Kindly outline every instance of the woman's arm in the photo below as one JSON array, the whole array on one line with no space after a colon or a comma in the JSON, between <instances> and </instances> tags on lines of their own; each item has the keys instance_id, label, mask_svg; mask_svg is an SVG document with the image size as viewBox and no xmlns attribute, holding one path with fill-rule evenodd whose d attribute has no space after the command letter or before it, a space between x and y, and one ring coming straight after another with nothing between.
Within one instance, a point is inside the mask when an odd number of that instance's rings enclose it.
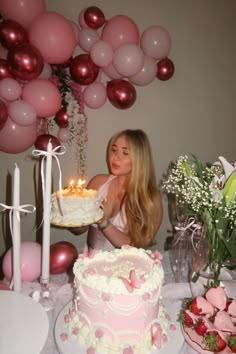
<instances>
[{"instance_id":1,"label":"woman's arm","mask_svg":"<svg viewBox=\"0 0 236 354\"><path fill-rule=\"evenodd\" d=\"M121 231L111 223L110 223L109 219L105 218L98 223L98 228L104 235L113 245L114 247L119 248L123 245L131 245L131 241L130 238L125 232Z\"/></svg>"}]
</instances>

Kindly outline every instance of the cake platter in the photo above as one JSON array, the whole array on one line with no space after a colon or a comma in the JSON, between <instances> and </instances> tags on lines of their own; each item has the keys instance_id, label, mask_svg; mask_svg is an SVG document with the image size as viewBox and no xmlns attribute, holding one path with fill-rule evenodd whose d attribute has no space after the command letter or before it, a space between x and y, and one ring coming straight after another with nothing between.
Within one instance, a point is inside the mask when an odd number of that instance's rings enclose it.
<instances>
[{"instance_id":1,"label":"cake platter","mask_svg":"<svg viewBox=\"0 0 236 354\"><path fill-rule=\"evenodd\" d=\"M88 226L98 222L98 221L102 219L102 218L100 215L98 218L94 218L86 221L87 222L73 223L74 224L70 223L63 222L50 221L51 225L59 227L69 228L73 228L82 227Z\"/></svg>"},{"instance_id":2,"label":"cake platter","mask_svg":"<svg viewBox=\"0 0 236 354\"><path fill-rule=\"evenodd\" d=\"M181 305L181 301L173 301L171 302L167 300L162 300L163 303L167 311L171 318L171 323L174 323L176 326L176 331L169 331L169 338L167 342L162 349L153 351L149 354L160 354L181 353L181 349L184 343L184 338L181 331L179 323L177 320L179 313ZM63 341L60 336L62 332L65 332L64 315L69 309L73 305L71 300L63 309L60 313L56 321L55 328L54 328L56 344L60 354L87 354L86 348L81 345L75 340L67 341ZM97 352L94 354L103 354Z\"/></svg>"},{"instance_id":3,"label":"cake platter","mask_svg":"<svg viewBox=\"0 0 236 354\"><path fill-rule=\"evenodd\" d=\"M3 290L5 291L0 291L0 326L1 330L0 347L0 352L5 354L9 353L26 354L40 353L47 339L49 327L49 322L47 314L42 306L31 298L23 294L17 293L18 292Z\"/></svg>"}]
</instances>

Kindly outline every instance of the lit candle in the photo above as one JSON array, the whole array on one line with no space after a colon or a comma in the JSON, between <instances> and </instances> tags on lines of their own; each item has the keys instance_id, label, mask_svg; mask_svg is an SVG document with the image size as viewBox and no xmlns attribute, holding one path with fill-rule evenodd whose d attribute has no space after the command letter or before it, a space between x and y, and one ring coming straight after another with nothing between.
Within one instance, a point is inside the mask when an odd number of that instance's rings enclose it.
<instances>
[{"instance_id":1,"label":"lit candle","mask_svg":"<svg viewBox=\"0 0 236 354\"><path fill-rule=\"evenodd\" d=\"M47 284L49 281L49 271L50 249L50 210L51 190L51 186L52 164L52 145L50 141L48 142L47 149L46 167L45 180L45 187L44 200L43 227L43 231L42 254L42 268L41 283L43 283Z\"/></svg>"},{"instance_id":2,"label":"lit candle","mask_svg":"<svg viewBox=\"0 0 236 354\"><path fill-rule=\"evenodd\" d=\"M78 183L76 187L77 191L80 193L82 193L83 189L83 185L85 182L86 181L80 179L79 178Z\"/></svg>"},{"instance_id":3,"label":"lit candle","mask_svg":"<svg viewBox=\"0 0 236 354\"><path fill-rule=\"evenodd\" d=\"M14 291L19 292L21 291L21 269L20 252L21 242L20 219L20 214L19 210L20 200L20 172L18 166L15 164L14 176L13 187L13 232L12 238L13 240L13 287Z\"/></svg>"}]
</instances>

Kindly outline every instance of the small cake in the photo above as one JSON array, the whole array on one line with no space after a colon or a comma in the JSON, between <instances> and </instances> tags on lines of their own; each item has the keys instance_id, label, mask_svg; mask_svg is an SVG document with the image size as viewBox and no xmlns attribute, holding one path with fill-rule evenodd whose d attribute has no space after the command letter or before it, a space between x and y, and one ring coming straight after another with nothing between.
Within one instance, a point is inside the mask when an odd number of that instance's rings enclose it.
<instances>
[{"instance_id":1,"label":"small cake","mask_svg":"<svg viewBox=\"0 0 236 354\"><path fill-rule=\"evenodd\" d=\"M76 341L86 349L88 353L109 354L113 353L122 354L139 354L150 353L161 348L168 339L168 332L171 326L169 317L160 301L160 294L163 282L164 274L160 259L161 257L158 251L153 252L128 246L111 251L99 251L95 249L90 252L86 249L78 258L73 267L74 277L74 303L64 315L64 331L59 335L65 343L65 354L67 341Z\"/></svg>"},{"instance_id":2,"label":"small cake","mask_svg":"<svg viewBox=\"0 0 236 354\"><path fill-rule=\"evenodd\" d=\"M82 188L80 185L75 186L69 185L68 187L60 191L55 192L51 197L51 205L50 222L55 225L67 227L73 227L87 225L94 223L101 219L103 216L103 211L101 207L102 200L99 194L96 190Z\"/></svg>"}]
</instances>

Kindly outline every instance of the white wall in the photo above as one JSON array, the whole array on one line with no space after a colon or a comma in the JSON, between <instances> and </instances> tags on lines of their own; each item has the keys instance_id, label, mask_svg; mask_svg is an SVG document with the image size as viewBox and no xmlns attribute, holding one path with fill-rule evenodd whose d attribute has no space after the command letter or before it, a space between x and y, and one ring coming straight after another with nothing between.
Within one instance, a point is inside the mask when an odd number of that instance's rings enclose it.
<instances>
[{"instance_id":1,"label":"white wall","mask_svg":"<svg viewBox=\"0 0 236 354\"><path fill-rule=\"evenodd\" d=\"M124 111L116 109L108 102L98 110L87 109L89 142L88 149L88 177L106 171L105 150L108 139L116 131L127 128L141 128L147 132L151 141L158 180L165 171L170 161L175 159L181 154L195 153L204 161L215 161L220 154L230 160L235 161L234 147L236 126L235 87L236 72L235 67L235 41L236 27L235 23L236 7L234 0L221 1L211 0L145 0L122 0L116 1L106 0L82 1L68 0L46 0L47 10L55 11L76 22L81 9L94 5L100 8L108 19L117 14L123 14L131 17L137 24L141 33L151 25L162 25L170 32L172 39L172 47L170 57L175 65L175 74L169 81L163 82L156 80L146 87L137 87L137 100L134 106ZM30 158L33 147L26 152L17 154L7 154L0 151L0 202L11 204L10 184L15 161L21 170L21 204L36 203L35 198L37 187L35 183L39 173L37 164ZM75 153L73 147L60 159L63 175L63 185L67 184L68 180L76 175ZM42 230L34 231L35 214L21 217L22 240L37 240ZM81 249L86 235L75 237L66 230L51 228L51 244L65 239ZM0 234L0 256L10 245L9 227L5 228L6 218L1 213ZM165 212L163 223L157 237L157 247L162 250L169 226L165 197L163 197ZM58 172L54 165L54 181L58 180ZM59 186L54 182L54 189ZM38 215L41 210L38 205ZM108 80L103 76L102 81Z\"/></svg>"}]
</instances>

